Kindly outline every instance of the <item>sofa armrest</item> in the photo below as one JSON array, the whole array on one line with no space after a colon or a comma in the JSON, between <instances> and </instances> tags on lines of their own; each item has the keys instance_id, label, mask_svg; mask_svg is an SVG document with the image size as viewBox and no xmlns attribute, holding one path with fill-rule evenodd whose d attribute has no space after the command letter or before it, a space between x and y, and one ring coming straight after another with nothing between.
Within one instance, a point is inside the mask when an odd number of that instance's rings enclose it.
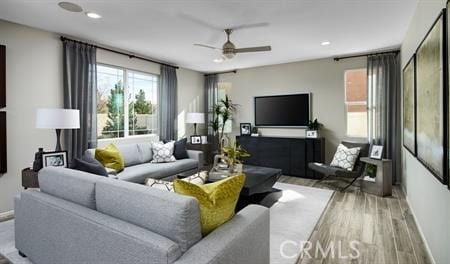
<instances>
[{"instance_id":1,"label":"sofa armrest","mask_svg":"<svg viewBox=\"0 0 450 264\"><path fill-rule=\"evenodd\" d=\"M204 155L203 151L193 150L187 150L188 157L191 159L197 160L199 164L199 168L203 167L204 161Z\"/></svg>"},{"instance_id":2,"label":"sofa armrest","mask_svg":"<svg viewBox=\"0 0 450 264\"><path fill-rule=\"evenodd\" d=\"M205 237L199 242L192 247L179 259L174 263L179 264L230 264L247 263L270 264L270 220L269 209L258 205L249 205L235 215L235 217Z\"/></svg>"}]
</instances>

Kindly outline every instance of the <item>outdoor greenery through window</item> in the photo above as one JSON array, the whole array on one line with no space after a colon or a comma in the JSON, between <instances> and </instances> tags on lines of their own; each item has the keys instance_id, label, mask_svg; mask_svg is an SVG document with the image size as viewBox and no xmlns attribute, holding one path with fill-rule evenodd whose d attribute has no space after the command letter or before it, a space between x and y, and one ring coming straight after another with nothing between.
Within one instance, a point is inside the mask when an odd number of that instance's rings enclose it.
<instances>
[{"instance_id":1,"label":"outdoor greenery through window","mask_svg":"<svg viewBox=\"0 0 450 264\"><path fill-rule=\"evenodd\" d=\"M368 128L367 99L367 69L356 69L354 70L347 70L345 73L345 101L347 124L347 136L356 137L367 138L368 134Z\"/></svg>"},{"instance_id":2,"label":"outdoor greenery through window","mask_svg":"<svg viewBox=\"0 0 450 264\"><path fill-rule=\"evenodd\" d=\"M110 138L115 138L157 133L158 128L157 109L158 76L150 74L112 66L101 65L97 65L97 134L99 139Z\"/></svg>"}]
</instances>

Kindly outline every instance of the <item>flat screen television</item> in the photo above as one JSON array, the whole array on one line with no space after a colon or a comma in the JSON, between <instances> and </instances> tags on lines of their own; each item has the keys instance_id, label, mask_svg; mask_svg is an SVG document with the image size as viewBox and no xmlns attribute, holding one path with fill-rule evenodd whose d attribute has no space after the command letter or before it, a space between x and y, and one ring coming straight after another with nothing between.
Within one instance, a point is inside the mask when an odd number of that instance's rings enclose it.
<instances>
[{"instance_id":1,"label":"flat screen television","mask_svg":"<svg viewBox=\"0 0 450 264\"><path fill-rule=\"evenodd\" d=\"M310 119L310 93L302 93L304 94L280 95L255 97L254 101L255 115L255 126L266 127L306 127Z\"/></svg>"}]
</instances>

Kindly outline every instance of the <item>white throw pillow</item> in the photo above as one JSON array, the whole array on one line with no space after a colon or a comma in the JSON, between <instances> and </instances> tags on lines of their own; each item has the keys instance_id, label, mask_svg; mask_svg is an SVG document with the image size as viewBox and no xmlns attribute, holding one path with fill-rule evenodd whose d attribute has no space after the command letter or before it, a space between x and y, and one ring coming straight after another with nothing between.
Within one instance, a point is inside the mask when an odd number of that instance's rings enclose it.
<instances>
[{"instance_id":1,"label":"white throw pillow","mask_svg":"<svg viewBox=\"0 0 450 264\"><path fill-rule=\"evenodd\" d=\"M351 171L352 171L359 155L361 148L359 147L352 148L348 148L344 145L340 143L330 165L331 166L337 167Z\"/></svg>"},{"instance_id":2,"label":"white throw pillow","mask_svg":"<svg viewBox=\"0 0 450 264\"><path fill-rule=\"evenodd\" d=\"M174 148L174 141L172 141L165 144L161 142L156 142L152 144L153 159L150 163L159 163L172 162L176 161L175 157L173 156Z\"/></svg>"},{"instance_id":3,"label":"white throw pillow","mask_svg":"<svg viewBox=\"0 0 450 264\"><path fill-rule=\"evenodd\" d=\"M165 180L159 180L151 178L147 178L145 184L147 186L162 190L170 191L172 192L174 191L173 186L173 182L163 181ZM202 172L194 174L194 175L181 179L181 180L192 183L197 185L201 185L205 184L207 176L207 172L206 171L202 171Z\"/></svg>"}]
</instances>

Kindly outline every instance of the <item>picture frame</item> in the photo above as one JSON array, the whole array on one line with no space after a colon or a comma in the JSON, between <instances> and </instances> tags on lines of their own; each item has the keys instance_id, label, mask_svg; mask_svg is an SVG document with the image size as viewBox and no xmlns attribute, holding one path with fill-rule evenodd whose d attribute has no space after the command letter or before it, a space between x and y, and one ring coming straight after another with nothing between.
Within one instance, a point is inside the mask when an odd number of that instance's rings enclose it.
<instances>
[{"instance_id":1,"label":"picture frame","mask_svg":"<svg viewBox=\"0 0 450 264\"><path fill-rule=\"evenodd\" d=\"M428 169L433 176L443 184L447 184L448 174L448 153L447 149L448 143L447 133L448 129L448 122L447 118L448 114L448 88L443 86L448 83L447 60L446 56L447 52L447 34L445 29L446 13L444 8L440 13L416 50L416 134L416 156L418 160L424 167Z\"/></svg>"},{"instance_id":2,"label":"picture frame","mask_svg":"<svg viewBox=\"0 0 450 264\"><path fill-rule=\"evenodd\" d=\"M417 141L416 140L416 131L417 127L416 122L416 55L414 54L408 62L404 68L402 72L403 76L403 120L403 146L414 156L416 156Z\"/></svg>"},{"instance_id":3,"label":"picture frame","mask_svg":"<svg viewBox=\"0 0 450 264\"><path fill-rule=\"evenodd\" d=\"M201 136L197 135L193 135L191 136L190 137L190 141L192 145L198 145L202 144L202 140Z\"/></svg>"},{"instance_id":4,"label":"picture frame","mask_svg":"<svg viewBox=\"0 0 450 264\"><path fill-rule=\"evenodd\" d=\"M318 131L316 130L306 130L306 138L318 138Z\"/></svg>"},{"instance_id":5,"label":"picture frame","mask_svg":"<svg viewBox=\"0 0 450 264\"><path fill-rule=\"evenodd\" d=\"M240 135L243 136L250 136L252 132L251 131L251 123L240 123Z\"/></svg>"},{"instance_id":6,"label":"picture frame","mask_svg":"<svg viewBox=\"0 0 450 264\"><path fill-rule=\"evenodd\" d=\"M373 145L370 152L370 158L375 159L381 160L382 158L383 152L383 148L385 148L381 145Z\"/></svg>"},{"instance_id":7,"label":"picture frame","mask_svg":"<svg viewBox=\"0 0 450 264\"><path fill-rule=\"evenodd\" d=\"M64 168L68 167L67 152L68 151L54 151L52 152L45 152L42 154L42 158L43 168L50 167L64 167Z\"/></svg>"}]
</instances>

